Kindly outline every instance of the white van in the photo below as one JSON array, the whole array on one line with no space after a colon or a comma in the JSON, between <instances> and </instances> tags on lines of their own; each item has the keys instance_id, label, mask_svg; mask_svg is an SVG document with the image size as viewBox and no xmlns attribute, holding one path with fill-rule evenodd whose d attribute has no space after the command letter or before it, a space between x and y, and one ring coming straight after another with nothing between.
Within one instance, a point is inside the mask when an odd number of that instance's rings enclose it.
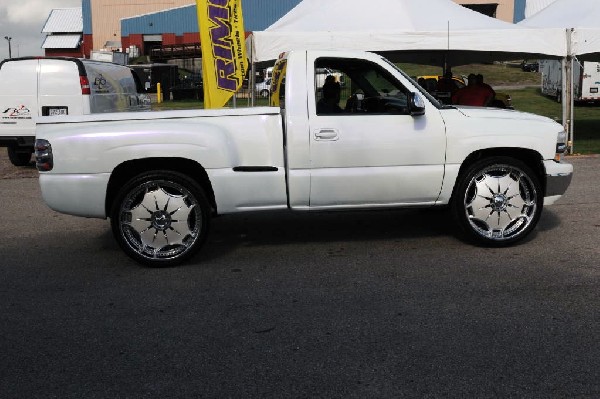
<instances>
[{"instance_id":1,"label":"white van","mask_svg":"<svg viewBox=\"0 0 600 399\"><path fill-rule=\"evenodd\" d=\"M6 60L0 63L0 146L7 147L10 160L16 166L28 165L30 161L35 137L35 118L39 116L70 115L123 111L146 110L150 109L150 98L144 94L140 82L129 67L110 63L64 57L26 57Z\"/></svg>"}]
</instances>

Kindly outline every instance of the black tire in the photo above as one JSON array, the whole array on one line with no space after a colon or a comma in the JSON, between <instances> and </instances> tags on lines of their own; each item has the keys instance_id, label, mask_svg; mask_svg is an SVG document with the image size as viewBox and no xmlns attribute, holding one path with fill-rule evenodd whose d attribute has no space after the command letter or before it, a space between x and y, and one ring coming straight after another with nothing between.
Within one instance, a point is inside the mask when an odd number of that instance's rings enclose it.
<instances>
[{"instance_id":1,"label":"black tire","mask_svg":"<svg viewBox=\"0 0 600 399\"><path fill-rule=\"evenodd\" d=\"M523 239L534 229L539 220L543 206L543 194L539 178L529 167L519 160L509 157L493 157L475 162L458 179L450 206L452 215L460 230L468 240L480 245L492 247L501 247L511 245Z\"/></svg>"},{"instance_id":2,"label":"black tire","mask_svg":"<svg viewBox=\"0 0 600 399\"><path fill-rule=\"evenodd\" d=\"M33 152L33 150L29 148L13 147L8 147L7 150L9 159L11 163L15 166L26 166L31 163L31 159Z\"/></svg>"},{"instance_id":3,"label":"black tire","mask_svg":"<svg viewBox=\"0 0 600 399\"><path fill-rule=\"evenodd\" d=\"M136 176L124 185L116 197L110 213L112 230L116 240L128 256L140 263L153 267L165 267L177 265L193 256L201 247L205 241L209 231L211 211L209 203L202 187L196 182L185 175L174 171L151 171Z\"/></svg>"},{"instance_id":4,"label":"black tire","mask_svg":"<svg viewBox=\"0 0 600 399\"><path fill-rule=\"evenodd\" d=\"M556 98L556 102L558 103L562 103L562 93L559 91L557 91Z\"/></svg>"},{"instance_id":5,"label":"black tire","mask_svg":"<svg viewBox=\"0 0 600 399\"><path fill-rule=\"evenodd\" d=\"M261 97L265 98L269 97L270 92L268 92L270 91L265 89L261 91L260 94Z\"/></svg>"}]
</instances>

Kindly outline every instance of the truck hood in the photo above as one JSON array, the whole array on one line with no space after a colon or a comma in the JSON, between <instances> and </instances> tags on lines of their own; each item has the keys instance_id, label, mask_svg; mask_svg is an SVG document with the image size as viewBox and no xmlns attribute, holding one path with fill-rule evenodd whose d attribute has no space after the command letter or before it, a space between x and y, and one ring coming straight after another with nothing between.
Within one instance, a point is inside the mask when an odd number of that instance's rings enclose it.
<instances>
[{"instance_id":1,"label":"truck hood","mask_svg":"<svg viewBox=\"0 0 600 399\"><path fill-rule=\"evenodd\" d=\"M519 111L495 108L474 107L466 106L456 106L456 109L464 115L471 118L490 119L504 119L517 120L536 121L550 123L556 123L556 121L544 116Z\"/></svg>"}]
</instances>

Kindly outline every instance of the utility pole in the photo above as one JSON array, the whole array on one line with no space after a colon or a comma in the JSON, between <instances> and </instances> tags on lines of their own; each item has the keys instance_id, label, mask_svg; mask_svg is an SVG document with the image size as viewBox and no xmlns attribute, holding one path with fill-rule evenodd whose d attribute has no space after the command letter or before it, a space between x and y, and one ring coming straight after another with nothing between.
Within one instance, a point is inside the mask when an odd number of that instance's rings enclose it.
<instances>
[{"instance_id":1,"label":"utility pole","mask_svg":"<svg viewBox=\"0 0 600 399\"><path fill-rule=\"evenodd\" d=\"M9 59L13 59L12 58L11 43L12 37L7 36L3 37L8 41L9 57Z\"/></svg>"}]
</instances>

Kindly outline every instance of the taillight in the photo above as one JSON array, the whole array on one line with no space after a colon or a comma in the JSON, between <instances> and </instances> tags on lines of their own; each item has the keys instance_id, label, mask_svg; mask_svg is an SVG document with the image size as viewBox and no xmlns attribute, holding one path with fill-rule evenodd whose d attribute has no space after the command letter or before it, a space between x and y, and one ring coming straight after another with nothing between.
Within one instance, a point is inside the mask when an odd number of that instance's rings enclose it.
<instances>
[{"instance_id":1,"label":"taillight","mask_svg":"<svg viewBox=\"0 0 600 399\"><path fill-rule=\"evenodd\" d=\"M90 95L91 93L90 85L87 76L80 76L80 83L83 96L84 95Z\"/></svg>"},{"instance_id":2,"label":"taillight","mask_svg":"<svg viewBox=\"0 0 600 399\"><path fill-rule=\"evenodd\" d=\"M48 140L40 139L36 139L34 147L35 151L35 155L36 165L37 170L41 172L45 172L49 171L53 169L53 160L52 147Z\"/></svg>"}]
</instances>

